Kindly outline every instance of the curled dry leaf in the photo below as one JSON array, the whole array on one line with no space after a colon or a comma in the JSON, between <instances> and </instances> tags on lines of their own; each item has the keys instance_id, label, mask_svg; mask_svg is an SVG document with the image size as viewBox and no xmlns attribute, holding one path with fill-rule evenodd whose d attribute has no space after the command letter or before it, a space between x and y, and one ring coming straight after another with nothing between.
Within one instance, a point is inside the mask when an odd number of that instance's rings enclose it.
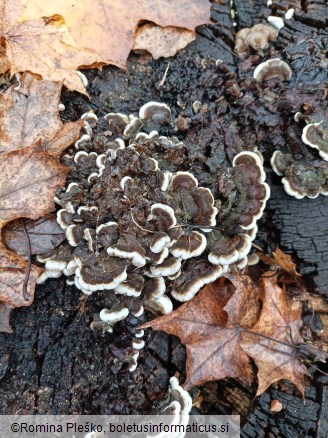
<instances>
[{"instance_id":1,"label":"curled dry leaf","mask_svg":"<svg viewBox=\"0 0 328 438\"><path fill-rule=\"evenodd\" d=\"M52 155L57 156L78 138L83 124L83 120L79 120L75 122L68 123L64 125L60 119L58 107L61 93L62 83L49 81L43 81L38 79L33 75L29 73L25 73L21 78L21 85L18 90L13 86L8 89L0 98L0 108L2 108L0 114L0 154L6 152L27 147L39 140L41 137L45 150Z\"/></svg>"},{"instance_id":2,"label":"curled dry leaf","mask_svg":"<svg viewBox=\"0 0 328 438\"><path fill-rule=\"evenodd\" d=\"M43 151L39 144L34 145L17 151L2 154L0 162L0 226L16 218L23 217L34 219L41 217L47 213L54 210L54 203L53 198L56 189L64 184L68 170L68 168L60 164L57 159L49 155Z\"/></svg>"},{"instance_id":3,"label":"curled dry leaf","mask_svg":"<svg viewBox=\"0 0 328 438\"><path fill-rule=\"evenodd\" d=\"M159 59L161 57L168 57L173 56L180 50L185 47L196 38L195 32L185 29L169 26L164 28L151 24L147 24L137 29L133 50L144 50L149 52L155 60Z\"/></svg>"},{"instance_id":4,"label":"curled dry leaf","mask_svg":"<svg viewBox=\"0 0 328 438\"><path fill-rule=\"evenodd\" d=\"M287 379L294 383L300 391L304 394L304 376L306 369L297 357L296 350L292 345L303 342L299 331L302 322L299 309L292 308L285 298L283 291L275 282L276 278L266 279L255 285L250 278L244 275L227 274L226 276L207 286L192 300L171 313L143 325L139 328L151 327L157 330L163 330L178 337L186 345L187 355L187 364L185 388L189 389L207 381L221 379L225 377L235 377L249 381L251 377L249 370L249 356L253 358L258 368L259 387L256 395L263 392L272 383L281 379ZM260 295L264 304L261 310L259 299ZM272 338L287 344L283 345L272 340Z\"/></svg>"},{"instance_id":5,"label":"curled dry leaf","mask_svg":"<svg viewBox=\"0 0 328 438\"><path fill-rule=\"evenodd\" d=\"M96 2L92 0L58 0L54 2L46 2L42 0L27 0L22 19L31 19L58 14L62 15L78 47L91 49L100 54L102 60L125 68L127 58L134 45L136 31L140 22L149 21L163 27L170 26L178 27L194 31L197 26L210 22L210 2L206 0L157 0L156 2L147 0L100 0Z\"/></svg>"},{"instance_id":6,"label":"curled dry leaf","mask_svg":"<svg viewBox=\"0 0 328 438\"><path fill-rule=\"evenodd\" d=\"M51 251L66 239L66 235L57 222L55 214L46 216L37 220L28 220L25 225L28 235L31 247L31 254L43 254ZM27 245L25 233L21 220L15 220L5 226L2 231L2 240L7 247L19 255L28 255L28 245Z\"/></svg>"},{"instance_id":7,"label":"curled dry leaf","mask_svg":"<svg viewBox=\"0 0 328 438\"><path fill-rule=\"evenodd\" d=\"M90 50L84 50L76 46L75 42L61 16L57 15L48 19L41 15L31 20L19 21L22 11L22 0L0 0L0 8L1 12L0 25L1 39L5 41L5 53L1 56L4 64L9 64L11 73L28 70L52 81L63 81L68 88L85 94L85 89L81 80L75 71L80 67L100 63L100 56Z\"/></svg>"},{"instance_id":8,"label":"curled dry leaf","mask_svg":"<svg viewBox=\"0 0 328 438\"><path fill-rule=\"evenodd\" d=\"M300 275L297 271L297 268L290 255L286 254L277 246L275 251L272 254L272 256L267 256L261 252L257 252L262 262L266 264L271 265L275 264L279 266L282 270L293 277L293 278L300 277Z\"/></svg>"}]
</instances>

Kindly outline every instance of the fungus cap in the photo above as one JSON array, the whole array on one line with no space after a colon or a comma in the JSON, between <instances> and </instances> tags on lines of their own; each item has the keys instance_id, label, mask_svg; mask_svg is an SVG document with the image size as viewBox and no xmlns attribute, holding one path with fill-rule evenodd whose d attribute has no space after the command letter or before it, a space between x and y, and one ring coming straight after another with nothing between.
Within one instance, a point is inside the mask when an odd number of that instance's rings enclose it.
<instances>
[{"instance_id":1,"label":"fungus cap","mask_svg":"<svg viewBox=\"0 0 328 438\"><path fill-rule=\"evenodd\" d=\"M153 237L150 244L150 250L155 253L160 253L165 247L169 245L171 240L169 236L164 232L156 232L153 236Z\"/></svg>"},{"instance_id":2,"label":"fungus cap","mask_svg":"<svg viewBox=\"0 0 328 438\"><path fill-rule=\"evenodd\" d=\"M326 127L324 124L324 120L316 123L307 124L303 129L302 137L302 141L309 146L318 150L320 155L324 160L328 161L328 122Z\"/></svg>"},{"instance_id":3,"label":"fungus cap","mask_svg":"<svg viewBox=\"0 0 328 438\"><path fill-rule=\"evenodd\" d=\"M140 119L145 120L151 120L158 123L162 124L166 124L170 123L171 117L171 111L169 106L164 103L156 102L148 102L141 107L139 111L139 115Z\"/></svg>"},{"instance_id":4,"label":"fungus cap","mask_svg":"<svg viewBox=\"0 0 328 438\"><path fill-rule=\"evenodd\" d=\"M172 297L181 302L185 302L191 300L201 288L205 285L213 282L217 279L222 275L223 271L222 267L219 265L215 266L215 265L204 262L200 263L197 270L197 262L193 262L195 263L190 264L186 271L177 278L179 279L175 281L171 293Z\"/></svg>"},{"instance_id":5,"label":"fungus cap","mask_svg":"<svg viewBox=\"0 0 328 438\"><path fill-rule=\"evenodd\" d=\"M260 82L273 79L278 79L281 81L289 81L292 76L292 72L290 68L286 62L277 58L275 59L271 59L258 65L254 71L253 76L256 80Z\"/></svg>"},{"instance_id":6,"label":"fungus cap","mask_svg":"<svg viewBox=\"0 0 328 438\"><path fill-rule=\"evenodd\" d=\"M190 231L192 232L182 234L179 238L177 242L173 245L170 251L174 257L181 257L182 261L193 257L197 257L201 255L205 250L207 245L207 241L205 236L199 232L195 231Z\"/></svg>"},{"instance_id":7,"label":"fungus cap","mask_svg":"<svg viewBox=\"0 0 328 438\"><path fill-rule=\"evenodd\" d=\"M165 204L156 203L151 206L151 214L148 216L147 221L152 221L156 222L157 227L159 231L168 230L171 228L176 226L177 222L174 211L171 207Z\"/></svg>"},{"instance_id":8,"label":"fungus cap","mask_svg":"<svg viewBox=\"0 0 328 438\"><path fill-rule=\"evenodd\" d=\"M117 322L122 320L126 318L127 317L129 313L129 309L125 307L121 304L120 304L110 309L106 309L101 310L100 314L99 314L101 321L107 322L113 325Z\"/></svg>"}]
</instances>

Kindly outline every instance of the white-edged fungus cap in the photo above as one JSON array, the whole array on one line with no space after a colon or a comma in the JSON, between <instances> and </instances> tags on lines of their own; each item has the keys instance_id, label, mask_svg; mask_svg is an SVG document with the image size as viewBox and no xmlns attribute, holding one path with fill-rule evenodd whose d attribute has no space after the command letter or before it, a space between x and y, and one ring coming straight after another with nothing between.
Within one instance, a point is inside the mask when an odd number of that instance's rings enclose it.
<instances>
[{"instance_id":1,"label":"white-edged fungus cap","mask_svg":"<svg viewBox=\"0 0 328 438\"><path fill-rule=\"evenodd\" d=\"M168 276L173 275L178 271L180 270L181 266L181 259L179 258L171 257L167 257L162 264L154 266L151 266L150 269L151 274L157 277L164 277Z\"/></svg>"},{"instance_id":2,"label":"white-edged fungus cap","mask_svg":"<svg viewBox=\"0 0 328 438\"><path fill-rule=\"evenodd\" d=\"M253 76L256 80L260 82L272 79L278 79L281 81L289 81L292 76L292 72L289 66L286 62L276 58L275 59L271 59L258 65L254 71Z\"/></svg>"},{"instance_id":3,"label":"white-edged fungus cap","mask_svg":"<svg viewBox=\"0 0 328 438\"><path fill-rule=\"evenodd\" d=\"M172 398L178 398L178 397L176 397L177 392L179 394L179 399L177 400L180 404L180 409L181 407L180 414L183 415L188 415L190 412L192 408L192 399L188 392L183 389L179 384L179 380L175 377L171 377L170 380L170 389L169 391Z\"/></svg>"},{"instance_id":4,"label":"white-edged fungus cap","mask_svg":"<svg viewBox=\"0 0 328 438\"><path fill-rule=\"evenodd\" d=\"M60 209L57 213L57 222L61 227L64 231L65 230L71 225L73 217L71 213L70 213L65 209Z\"/></svg>"},{"instance_id":5,"label":"white-edged fungus cap","mask_svg":"<svg viewBox=\"0 0 328 438\"><path fill-rule=\"evenodd\" d=\"M115 288L115 293L124 295L129 296L139 297L144 286L144 279L142 276L136 275L132 275L130 274L127 279Z\"/></svg>"},{"instance_id":6,"label":"white-edged fungus cap","mask_svg":"<svg viewBox=\"0 0 328 438\"><path fill-rule=\"evenodd\" d=\"M126 244L121 244L117 244L107 248L108 255L130 260L133 265L137 267L142 267L146 264L145 251L140 245Z\"/></svg>"},{"instance_id":7,"label":"white-edged fungus cap","mask_svg":"<svg viewBox=\"0 0 328 438\"><path fill-rule=\"evenodd\" d=\"M146 300L151 300L156 299L164 295L166 288L165 281L163 277L158 277L154 278L151 278L146 281L144 285L142 293Z\"/></svg>"},{"instance_id":8,"label":"white-edged fungus cap","mask_svg":"<svg viewBox=\"0 0 328 438\"><path fill-rule=\"evenodd\" d=\"M146 221L155 221L158 229L161 231L164 230L168 230L176 225L177 223L174 211L171 207L165 204L156 203L151 206L151 212Z\"/></svg>"},{"instance_id":9,"label":"white-edged fungus cap","mask_svg":"<svg viewBox=\"0 0 328 438\"><path fill-rule=\"evenodd\" d=\"M164 232L163 233L162 231L154 233L150 245L150 250L154 253L158 253L162 252L165 247L169 245L171 240L169 236Z\"/></svg>"},{"instance_id":10,"label":"white-edged fungus cap","mask_svg":"<svg viewBox=\"0 0 328 438\"><path fill-rule=\"evenodd\" d=\"M204 285L211 283L218 279L223 273L223 268L219 265L212 265L205 262L200 262L200 269L197 269L196 263L190 265L184 273L174 282L171 293L172 297L181 302L185 302L191 300L198 292Z\"/></svg>"},{"instance_id":11,"label":"white-edged fungus cap","mask_svg":"<svg viewBox=\"0 0 328 438\"><path fill-rule=\"evenodd\" d=\"M171 117L171 111L169 106L164 103L156 102L152 101L145 104L141 107L139 111L139 115L140 119L145 120L151 120L158 123L162 124L166 124L170 123Z\"/></svg>"},{"instance_id":12,"label":"white-edged fungus cap","mask_svg":"<svg viewBox=\"0 0 328 438\"><path fill-rule=\"evenodd\" d=\"M122 304L118 304L110 309L105 309L101 310L99 316L102 322L103 321L109 323L113 325L119 321L123 320L127 317L129 313L129 309Z\"/></svg>"},{"instance_id":13,"label":"white-edged fungus cap","mask_svg":"<svg viewBox=\"0 0 328 438\"><path fill-rule=\"evenodd\" d=\"M90 265L77 259L78 266L75 272L76 286L80 289L92 292L99 290L109 290L117 288L121 283L127 279L127 274L125 264L124 262L118 263L117 259L109 257L104 262L102 265L98 262L99 266L95 265Z\"/></svg>"},{"instance_id":14,"label":"white-edged fungus cap","mask_svg":"<svg viewBox=\"0 0 328 438\"><path fill-rule=\"evenodd\" d=\"M250 236L246 234L239 234L239 235L223 240L222 245L220 242L217 247L210 252L208 256L208 260L215 265L229 265L236 262L241 259L247 256L252 246L252 242Z\"/></svg>"},{"instance_id":15,"label":"white-edged fungus cap","mask_svg":"<svg viewBox=\"0 0 328 438\"><path fill-rule=\"evenodd\" d=\"M328 129L320 129L323 124L323 119L321 122L313 123L307 125L303 128L302 137L302 141L309 146L318 150L320 155L324 160L328 161Z\"/></svg>"},{"instance_id":16,"label":"white-edged fungus cap","mask_svg":"<svg viewBox=\"0 0 328 438\"><path fill-rule=\"evenodd\" d=\"M192 231L181 235L178 240L173 246L170 251L174 257L181 257L182 261L193 257L197 257L201 255L205 250L207 245L207 241L204 235L197 231Z\"/></svg>"}]
</instances>

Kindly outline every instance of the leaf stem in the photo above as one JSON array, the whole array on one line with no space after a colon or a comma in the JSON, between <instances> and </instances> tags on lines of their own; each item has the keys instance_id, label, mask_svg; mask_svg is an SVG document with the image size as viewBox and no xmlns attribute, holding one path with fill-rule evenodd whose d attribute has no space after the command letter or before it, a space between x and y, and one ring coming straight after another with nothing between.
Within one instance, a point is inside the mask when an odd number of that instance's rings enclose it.
<instances>
[{"instance_id":1,"label":"leaf stem","mask_svg":"<svg viewBox=\"0 0 328 438\"><path fill-rule=\"evenodd\" d=\"M31 245L30 241L25 224L24 219L21 219L22 225L23 228L26 241L27 250L28 264L23 286L23 296L26 301L28 301L31 297L27 289L30 276L31 268Z\"/></svg>"}]
</instances>

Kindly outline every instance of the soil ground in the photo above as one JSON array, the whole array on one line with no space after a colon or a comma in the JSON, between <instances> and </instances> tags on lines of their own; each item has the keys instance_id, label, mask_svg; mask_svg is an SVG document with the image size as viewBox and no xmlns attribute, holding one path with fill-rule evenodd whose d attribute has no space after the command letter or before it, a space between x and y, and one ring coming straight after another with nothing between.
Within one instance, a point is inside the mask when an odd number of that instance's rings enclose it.
<instances>
[{"instance_id":1,"label":"soil ground","mask_svg":"<svg viewBox=\"0 0 328 438\"><path fill-rule=\"evenodd\" d=\"M99 117L109 112L136 113L143 104L151 100L162 101L170 106L174 117L183 121L180 130L170 127L162 134L177 135L189 146L195 173L202 179L219 165L225 166L237 152L257 144L267 160L275 149L289 148L284 136L288 127L285 111L293 112L302 99L316 99L323 108L327 108L327 69L317 67L323 58L327 62L327 12L324 1L273 1L275 14L281 16L292 3L297 10L294 20L288 20L266 57L282 57L290 62L294 75L290 84L275 84L271 90L282 98L274 107L262 106L261 96L249 106L234 93L247 91L247 80L260 58L253 54L250 61L241 62L233 52L234 30L264 21L271 12L265 1L235 0L237 27L233 26L229 1L222 0L212 4L213 25L199 28L196 41L172 59L153 60L148 56L130 55L127 74L114 67L86 71L90 101L83 96L65 91L61 99L67 109L61 114L64 121L76 120L86 111L93 110ZM61 278L37 287L35 302L31 307L13 310L11 321L14 334L0 334L0 412L4 414L113 414L147 413L165 395L170 377L176 375L183 381L185 369L185 349L177 339L164 333L146 332L146 348L142 351L136 372L130 374L123 363L131 344L130 328L138 323L133 319L115 325L114 333L102 335L89 329L90 322L107 300L101 294L83 300L79 291ZM209 383L193 390L196 411L220 414L240 414L243 427L241 437L326 437L328 433L328 376L312 373L304 401L290 383L284 381L272 386L265 394L255 399L256 383L251 387L232 379ZM327 319L324 300L328 295L328 227L326 219L328 211L328 198L295 200L284 193L279 179L267 168L272 195L260 228L256 243L269 253L279 243L285 252L292 254L306 280L323 320ZM192 111L192 103L198 100L207 106L201 117ZM272 399L280 400L284 409L279 413L269 413ZM218 59L222 60L227 70L214 65ZM165 84L160 84L169 63Z\"/></svg>"}]
</instances>

